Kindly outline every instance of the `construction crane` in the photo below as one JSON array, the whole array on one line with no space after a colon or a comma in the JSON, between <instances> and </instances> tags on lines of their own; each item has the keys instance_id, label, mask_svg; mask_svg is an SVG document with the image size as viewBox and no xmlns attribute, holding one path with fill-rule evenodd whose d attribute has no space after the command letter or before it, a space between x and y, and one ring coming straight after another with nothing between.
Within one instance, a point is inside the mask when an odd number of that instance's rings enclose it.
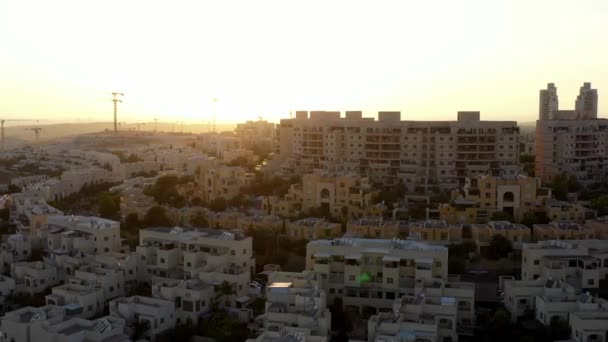
<instances>
[{"instance_id":1,"label":"construction crane","mask_svg":"<svg viewBox=\"0 0 608 342\"><path fill-rule=\"evenodd\" d=\"M33 127L25 128L25 130L30 130L34 131L35 136L35 140L37 144L39 141L39 136L42 129L41 127L35 126L37 127Z\"/></svg>"},{"instance_id":2,"label":"construction crane","mask_svg":"<svg viewBox=\"0 0 608 342\"><path fill-rule=\"evenodd\" d=\"M140 131L140 127L141 125L145 126L147 124L145 123L136 123L137 129L137 131Z\"/></svg>"},{"instance_id":3,"label":"construction crane","mask_svg":"<svg viewBox=\"0 0 608 342\"><path fill-rule=\"evenodd\" d=\"M213 125L213 133L217 132L216 131L216 121L217 103L218 99L217 98L213 98L213 118L212 117Z\"/></svg>"},{"instance_id":4,"label":"construction crane","mask_svg":"<svg viewBox=\"0 0 608 342\"><path fill-rule=\"evenodd\" d=\"M5 147L5 133L4 126L5 122L15 122L32 121L30 120L10 119L2 119L1 121L0 119L1 135L1 150L4 151Z\"/></svg>"},{"instance_id":5,"label":"construction crane","mask_svg":"<svg viewBox=\"0 0 608 342\"><path fill-rule=\"evenodd\" d=\"M112 100L114 104L114 134L117 135L118 133L117 110L117 104L118 102L122 102L123 101L117 97L120 96L124 96L124 93L117 92L113 92L112 95L113 95L113 99Z\"/></svg>"}]
</instances>

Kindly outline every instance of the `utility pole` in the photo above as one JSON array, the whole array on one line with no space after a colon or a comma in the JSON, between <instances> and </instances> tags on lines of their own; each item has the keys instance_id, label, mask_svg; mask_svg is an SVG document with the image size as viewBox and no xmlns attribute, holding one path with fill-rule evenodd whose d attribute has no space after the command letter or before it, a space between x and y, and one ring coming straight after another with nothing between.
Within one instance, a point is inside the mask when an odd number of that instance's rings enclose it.
<instances>
[{"instance_id":1,"label":"utility pole","mask_svg":"<svg viewBox=\"0 0 608 342\"><path fill-rule=\"evenodd\" d=\"M156 118L152 119L154 120L154 130L156 133L157 129L157 125L158 119Z\"/></svg>"},{"instance_id":2,"label":"utility pole","mask_svg":"<svg viewBox=\"0 0 608 342\"><path fill-rule=\"evenodd\" d=\"M5 147L5 131L4 126L5 122L13 122L18 121L16 122L23 121L30 121L32 120L8 119L2 119L1 121L0 119L1 135L1 150L4 151Z\"/></svg>"},{"instance_id":3,"label":"utility pole","mask_svg":"<svg viewBox=\"0 0 608 342\"><path fill-rule=\"evenodd\" d=\"M116 92L114 92L112 93L113 97L112 101L114 102L114 135L117 135L118 133L117 113L117 104L118 102L122 102L123 101L117 97L120 96L124 96L124 93Z\"/></svg>"},{"instance_id":4,"label":"utility pole","mask_svg":"<svg viewBox=\"0 0 608 342\"><path fill-rule=\"evenodd\" d=\"M35 140L37 144L39 141L39 135L41 130L42 132L42 129L43 128L35 126L37 127L25 128L25 130L30 130L34 131L35 136Z\"/></svg>"}]
</instances>

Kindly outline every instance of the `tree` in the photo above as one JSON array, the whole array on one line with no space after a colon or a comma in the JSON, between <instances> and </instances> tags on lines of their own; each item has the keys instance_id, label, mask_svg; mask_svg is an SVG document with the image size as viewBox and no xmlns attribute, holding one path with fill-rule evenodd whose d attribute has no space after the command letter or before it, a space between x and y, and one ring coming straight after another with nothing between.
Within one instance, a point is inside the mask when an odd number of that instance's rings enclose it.
<instances>
[{"instance_id":1,"label":"tree","mask_svg":"<svg viewBox=\"0 0 608 342\"><path fill-rule=\"evenodd\" d=\"M561 200L567 200L567 195L570 193L580 191L581 187L575 177L566 173L562 173L555 176L550 184L549 184L552 189L552 192L556 199Z\"/></svg>"},{"instance_id":2,"label":"tree","mask_svg":"<svg viewBox=\"0 0 608 342\"><path fill-rule=\"evenodd\" d=\"M124 225L126 230L132 230L140 226L140 222L137 214L135 213L130 213L125 217L125 221Z\"/></svg>"},{"instance_id":3,"label":"tree","mask_svg":"<svg viewBox=\"0 0 608 342\"><path fill-rule=\"evenodd\" d=\"M120 209L120 196L107 193L103 193L103 194L99 196L99 215L104 218L111 219L118 218Z\"/></svg>"},{"instance_id":4,"label":"tree","mask_svg":"<svg viewBox=\"0 0 608 342\"><path fill-rule=\"evenodd\" d=\"M200 211L197 211L193 216L190 221L191 225L195 227L199 227L203 228L204 227L208 227L208 221L206 216L204 212Z\"/></svg>"},{"instance_id":5,"label":"tree","mask_svg":"<svg viewBox=\"0 0 608 342\"><path fill-rule=\"evenodd\" d=\"M533 211L528 211L524 214L522 218L521 223L531 229L533 229L533 225L536 224L545 224L550 222L550 220L545 211L537 211L531 210Z\"/></svg>"},{"instance_id":6,"label":"tree","mask_svg":"<svg viewBox=\"0 0 608 342\"><path fill-rule=\"evenodd\" d=\"M569 326L568 321L558 316L553 316L550 321L550 325L547 327L547 331L548 339L551 341L563 340L567 340L571 335L571 330Z\"/></svg>"},{"instance_id":7,"label":"tree","mask_svg":"<svg viewBox=\"0 0 608 342\"><path fill-rule=\"evenodd\" d=\"M597 211L597 215L601 216L608 215L608 195L601 195L591 200L591 208L592 208Z\"/></svg>"},{"instance_id":8,"label":"tree","mask_svg":"<svg viewBox=\"0 0 608 342\"><path fill-rule=\"evenodd\" d=\"M149 209L144 218L144 225L147 227L157 227L170 226L173 224L166 215L164 207L159 206L154 206Z\"/></svg>"},{"instance_id":9,"label":"tree","mask_svg":"<svg viewBox=\"0 0 608 342\"><path fill-rule=\"evenodd\" d=\"M501 258L507 257L512 250L512 243L502 235L494 235L491 240L488 248L486 251L486 257L493 260L497 260Z\"/></svg>"},{"instance_id":10,"label":"tree","mask_svg":"<svg viewBox=\"0 0 608 342\"><path fill-rule=\"evenodd\" d=\"M172 175L166 175L158 178L155 184L149 187L144 190L144 194L153 197L157 203L170 205L177 208L185 206L185 201L184 197L180 195L177 191L176 186L180 181L179 177Z\"/></svg>"},{"instance_id":11,"label":"tree","mask_svg":"<svg viewBox=\"0 0 608 342\"><path fill-rule=\"evenodd\" d=\"M490 218L491 221L506 221L513 222L514 220L513 216L510 214L502 211L493 212Z\"/></svg>"},{"instance_id":12,"label":"tree","mask_svg":"<svg viewBox=\"0 0 608 342\"><path fill-rule=\"evenodd\" d=\"M220 212L225 211L227 207L227 203L225 199L222 197L218 197L210 202L208 206L209 209L215 212Z\"/></svg>"}]
</instances>

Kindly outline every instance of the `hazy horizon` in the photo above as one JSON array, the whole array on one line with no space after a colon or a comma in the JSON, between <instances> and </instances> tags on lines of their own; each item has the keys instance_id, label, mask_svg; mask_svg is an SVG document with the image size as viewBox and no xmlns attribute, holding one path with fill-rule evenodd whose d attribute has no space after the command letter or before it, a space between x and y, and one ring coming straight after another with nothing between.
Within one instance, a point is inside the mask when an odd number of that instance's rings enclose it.
<instances>
[{"instance_id":1,"label":"hazy horizon","mask_svg":"<svg viewBox=\"0 0 608 342\"><path fill-rule=\"evenodd\" d=\"M578 88L586 81L599 91L599 116L608 116L608 106L602 99L603 90L608 88L608 50L602 42L607 35L608 2L598 0L568 1L512 1L500 3L479 0L406 3L394 1L368 3L312 1L301 4L286 3L281 1L200 3L188 2L163 6L146 2L105 1L97 3L73 1L35 2L24 1L0 3L0 32L5 32L0 51L0 88L4 96L0 104L0 118L32 118L54 122L104 122L112 119L111 91L125 92L124 102L119 105L119 121L179 121L201 123L212 119L212 98L218 98L216 122L226 123L257 119L260 114L274 122L296 110L363 110L366 117L382 110L400 110L404 120L454 120L459 110L480 110L482 119L527 122L536 120L538 109L538 91L552 81L557 85L561 109L573 109Z\"/></svg>"}]
</instances>

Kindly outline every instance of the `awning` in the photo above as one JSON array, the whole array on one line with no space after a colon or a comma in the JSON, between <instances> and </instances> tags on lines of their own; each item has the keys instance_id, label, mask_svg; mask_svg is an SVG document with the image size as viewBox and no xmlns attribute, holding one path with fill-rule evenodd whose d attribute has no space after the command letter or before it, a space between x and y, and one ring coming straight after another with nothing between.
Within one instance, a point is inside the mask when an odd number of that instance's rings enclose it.
<instances>
[{"instance_id":1,"label":"awning","mask_svg":"<svg viewBox=\"0 0 608 342\"><path fill-rule=\"evenodd\" d=\"M433 263L433 259L431 258L425 257L427 258L416 258L415 261L416 264L431 264Z\"/></svg>"},{"instance_id":2,"label":"awning","mask_svg":"<svg viewBox=\"0 0 608 342\"><path fill-rule=\"evenodd\" d=\"M391 262L399 262L401 259L398 257L391 256L389 255L385 255L384 257L383 255L382 261Z\"/></svg>"},{"instance_id":3,"label":"awning","mask_svg":"<svg viewBox=\"0 0 608 342\"><path fill-rule=\"evenodd\" d=\"M347 255L346 254L345 259L357 260L360 260L362 258L362 254L349 254L351 255Z\"/></svg>"},{"instance_id":4,"label":"awning","mask_svg":"<svg viewBox=\"0 0 608 342\"><path fill-rule=\"evenodd\" d=\"M314 254L314 257L317 258L328 258L332 255L330 253L324 252L318 252Z\"/></svg>"}]
</instances>

